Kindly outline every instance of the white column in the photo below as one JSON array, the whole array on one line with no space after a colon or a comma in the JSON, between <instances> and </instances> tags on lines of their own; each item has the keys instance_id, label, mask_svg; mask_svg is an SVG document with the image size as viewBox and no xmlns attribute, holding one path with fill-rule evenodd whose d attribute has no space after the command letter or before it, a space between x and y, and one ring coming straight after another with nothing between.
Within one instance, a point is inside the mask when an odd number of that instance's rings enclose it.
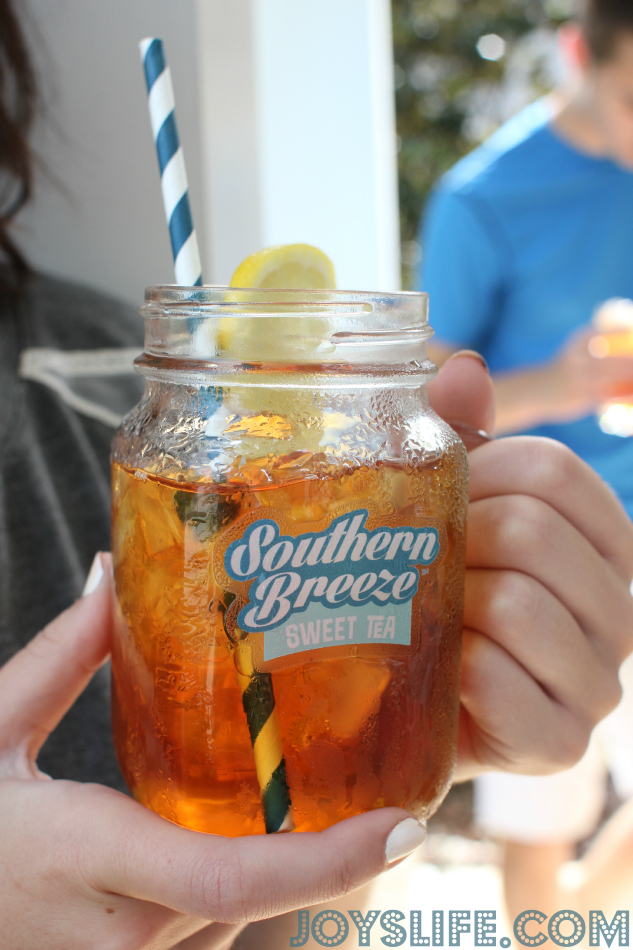
<instances>
[{"instance_id":1,"label":"white column","mask_svg":"<svg viewBox=\"0 0 633 950\"><path fill-rule=\"evenodd\" d=\"M241 259L259 248L278 243L307 242L321 247L334 261L339 287L362 289L398 289L399 283L397 182L390 15L390 0L198 0L198 45L201 68L201 98L206 195L205 220L210 258L206 268L214 281L225 282Z\"/></svg>"}]
</instances>

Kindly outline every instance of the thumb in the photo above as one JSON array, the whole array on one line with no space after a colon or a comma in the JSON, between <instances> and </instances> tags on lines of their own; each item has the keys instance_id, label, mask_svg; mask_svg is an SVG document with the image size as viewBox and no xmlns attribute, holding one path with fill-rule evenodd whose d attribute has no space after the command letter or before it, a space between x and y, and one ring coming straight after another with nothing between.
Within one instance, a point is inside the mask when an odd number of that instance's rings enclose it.
<instances>
[{"instance_id":1,"label":"thumb","mask_svg":"<svg viewBox=\"0 0 633 950\"><path fill-rule=\"evenodd\" d=\"M425 829L403 809L382 808L343 821L319 833L293 833L232 838L201 833L178 827L121 795L98 786L83 786L84 802L75 797L77 826L89 832L83 838L85 878L98 890L129 896L163 905L177 911L221 923L240 923L272 916L326 900L332 900L358 888L417 848L424 841Z\"/></svg>"},{"instance_id":2,"label":"thumb","mask_svg":"<svg viewBox=\"0 0 633 950\"><path fill-rule=\"evenodd\" d=\"M17 752L28 762L28 775L38 774L33 764L42 744L85 687L96 670L102 665L109 652L111 619L111 562L109 554L97 554L87 584L88 591L97 579L97 587L56 618L0 669L0 752Z\"/></svg>"},{"instance_id":3,"label":"thumb","mask_svg":"<svg viewBox=\"0 0 633 950\"><path fill-rule=\"evenodd\" d=\"M463 350L452 355L441 368L436 378L429 386L429 395L432 409L461 434L461 428L480 430L490 434L494 431L495 411L494 387L486 364L482 357L473 351Z\"/></svg>"}]
</instances>

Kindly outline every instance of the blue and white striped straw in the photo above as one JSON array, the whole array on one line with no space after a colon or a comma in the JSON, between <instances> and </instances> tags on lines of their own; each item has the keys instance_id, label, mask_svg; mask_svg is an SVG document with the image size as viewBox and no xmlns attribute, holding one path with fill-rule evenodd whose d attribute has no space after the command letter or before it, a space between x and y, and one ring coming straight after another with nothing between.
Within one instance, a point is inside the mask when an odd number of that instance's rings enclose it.
<instances>
[{"instance_id":1,"label":"blue and white striped straw","mask_svg":"<svg viewBox=\"0 0 633 950\"><path fill-rule=\"evenodd\" d=\"M177 284L185 286L202 285L202 278L200 256L190 208L187 179L183 151L180 145L175 116L175 103L170 71L166 63L162 40L155 38L148 38L140 41L139 46L147 84L150 117L158 158L165 211L169 229Z\"/></svg>"}]
</instances>

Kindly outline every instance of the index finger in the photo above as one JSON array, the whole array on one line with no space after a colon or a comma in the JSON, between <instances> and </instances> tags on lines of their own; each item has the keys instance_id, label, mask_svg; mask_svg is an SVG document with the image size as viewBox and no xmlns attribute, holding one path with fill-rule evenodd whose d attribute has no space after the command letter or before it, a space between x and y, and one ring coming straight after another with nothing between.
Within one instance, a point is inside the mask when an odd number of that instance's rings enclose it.
<instances>
[{"instance_id":1,"label":"index finger","mask_svg":"<svg viewBox=\"0 0 633 950\"><path fill-rule=\"evenodd\" d=\"M552 507L584 535L601 556L608 560L620 576L629 584L633 577L633 525L624 509L612 491L592 469L565 446L553 440L527 436L520 436L500 439L477 448L469 454L470 476L470 502L495 496L523 494L540 499Z\"/></svg>"}]
</instances>

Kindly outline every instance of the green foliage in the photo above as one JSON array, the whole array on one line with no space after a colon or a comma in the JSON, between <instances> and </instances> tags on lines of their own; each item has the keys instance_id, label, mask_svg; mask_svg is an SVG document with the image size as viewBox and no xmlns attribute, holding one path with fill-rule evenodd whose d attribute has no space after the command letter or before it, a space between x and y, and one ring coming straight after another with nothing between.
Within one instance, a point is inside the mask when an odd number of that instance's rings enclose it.
<instances>
[{"instance_id":1,"label":"green foliage","mask_svg":"<svg viewBox=\"0 0 633 950\"><path fill-rule=\"evenodd\" d=\"M404 288L412 287L420 251L416 242L419 219L429 193L438 178L511 114L549 89L553 85L552 60L553 29L571 13L571 0L392 0L396 93L397 130L399 138L399 167L400 213ZM493 49L481 48L484 53L501 54L497 60L483 58L476 45L486 36Z\"/></svg>"}]
</instances>

